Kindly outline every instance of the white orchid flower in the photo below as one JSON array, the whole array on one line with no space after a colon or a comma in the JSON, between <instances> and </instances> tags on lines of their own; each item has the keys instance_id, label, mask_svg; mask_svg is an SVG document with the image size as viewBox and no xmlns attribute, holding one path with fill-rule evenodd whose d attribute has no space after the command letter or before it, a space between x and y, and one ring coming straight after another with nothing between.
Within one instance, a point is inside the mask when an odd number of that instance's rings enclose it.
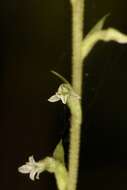
<instances>
[{"instance_id":1,"label":"white orchid flower","mask_svg":"<svg viewBox=\"0 0 127 190\"><path fill-rule=\"evenodd\" d=\"M39 179L39 177L40 173L44 171L45 167L43 163L39 162L37 162L35 161L33 156L30 156L28 159L29 162L26 162L26 164L21 166L21 167L18 168L18 171L21 173L26 174L28 173L31 180Z\"/></svg>"},{"instance_id":2,"label":"white orchid flower","mask_svg":"<svg viewBox=\"0 0 127 190\"><path fill-rule=\"evenodd\" d=\"M80 99L80 97L74 92L69 84L64 83L60 85L57 92L56 91L55 95L51 96L48 100L50 102L56 102L60 100L61 100L63 104L66 104L69 97L72 96L77 98Z\"/></svg>"},{"instance_id":3,"label":"white orchid flower","mask_svg":"<svg viewBox=\"0 0 127 190\"><path fill-rule=\"evenodd\" d=\"M38 162L35 161L33 156L31 156L28 158L28 162L20 167L18 169L19 172L25 174L29 174L30 179L32 180L39 179L39 176L41 172L46 171L51 172L49 173L54 173L55 179L56 177L56 182L59 190L66 190L67 188L68 171L67 170L64 161L64 150L61 139L60 141L56 147L53 153L53 155L52 157L48 157L48 156L43 159L38 161Z\"/></svg>"},{"instance_id":4,"label":"white orchid flower","mask_svg":"<svg viewBox=\"0 0 127 190\"><path fill-rule=\"evenodd\" d=\"M57 92L56 91L55 95L51 96L48 100L50 102L56 102L60 100L61 100L63 104L66 104L67 102L67 100L69 96L70 90L67 84L64 83L60 85Z\"/></svg>"}]
</instances>

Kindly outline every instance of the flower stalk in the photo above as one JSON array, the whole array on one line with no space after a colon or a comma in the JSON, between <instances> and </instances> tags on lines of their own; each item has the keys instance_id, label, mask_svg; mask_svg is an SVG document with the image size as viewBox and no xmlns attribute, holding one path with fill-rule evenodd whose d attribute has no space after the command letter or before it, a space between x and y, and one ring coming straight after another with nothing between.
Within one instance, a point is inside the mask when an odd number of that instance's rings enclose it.
<instances>
[{"instance_id":1,"label":"flower stalk","mask_svg":"<svg viewBox=\"0 0 127 190\"><path fill-rule=\"evenodd\" d=\"M84 39L83 36L84 16L85 4L85 0L70 0L70 1L72 8L72 87L75 92L81 97L81 99L76 99L73 101L72 97L71 99L68 103L71 113L71 122L70 137L69 158L69 175L68 186L67 190L76 190L78 174L79 159L80 143L80 138L82 119L82 109L81 104L82 96L83 71L83 63L85 59L88 55L96 43L100 40L107 42L110 41L115 41L122 44L127 43L127 35L123 34L114 28L102 29L105 21L108 15L105 15L92 29L87 35Z\"/></svg>"},{"instance_id":2,"label":"flower stalk","mask_svg":"<svg viewBox=\"0 0 127 190\"><path fill-rule=\"evenodd\" d=\"M77 184L78 173L79 163L80 139L81 128L82 120L82 108L81 104L82 98L83 69L83 63L85 59L88 55L96 43L100 40L106 42L111 41L115 41L122 44L127 43L127 35L123 34L114 28L102 29L105 21L108 15L104 16L91 30L86 36L87 37L83 38L84 14L85 4L85 0L70 0L71 5L72 9L72 85L62 76L54 71L51 72L61 79L63 83L59 87L56 93L47 100L50 102L56 102L61 100L63 104L67 104L70 110L71 114L70 140L69 153L69 171L67 171L66 166L64 162L64 149L62 144L62 140L60 140L53 153L52 157L47 157L37 162L35 161L33 156L30 156L28 160L23 166L19 167L18 171L24 174L28 174L31 180L39 179L40 172L47 171L54 174L56 179L56 183L59 190L76 190Z\"/></svg>"},{"instance_id":3,"label":"flower stalk","mask_svg":"<svg viewBox=\"0 0 127 190\"><path fill-rule=\"evenodd\" d=\"M83 28L84 4L85 4L84 0L71 0L72 12L72 87L77 94L81 97L82 95L82 81L83 73L82 75L83 70L83 66L82 51L81 46L82 48L83 32ZM79 160L80 140L81 127L82 119L81 100L81 99L78 100L74 99L76 100L71 99L69 103L69 107L71 112L71 119L70 138L69 157L69 169L68 190L76 190L77 181L78 173Z\"/></svg>"}]
</instances>

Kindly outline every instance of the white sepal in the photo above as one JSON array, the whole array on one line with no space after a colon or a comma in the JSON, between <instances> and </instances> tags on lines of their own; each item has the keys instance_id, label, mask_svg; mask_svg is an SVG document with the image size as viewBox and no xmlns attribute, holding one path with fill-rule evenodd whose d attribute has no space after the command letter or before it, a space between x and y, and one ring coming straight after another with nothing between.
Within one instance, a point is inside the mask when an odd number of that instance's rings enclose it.
<instances>
[{"instance_id":1,"label":"white sepal","mask_svg":"<svg viewBox=\"0 0 127 190\"><path fill-rule=\"evenodd\" d=\"M50 102L56 102L60 100L60 97L56 96L58 95L54 95L52 96L47 100Z\"/></svg>"}]
</instances>

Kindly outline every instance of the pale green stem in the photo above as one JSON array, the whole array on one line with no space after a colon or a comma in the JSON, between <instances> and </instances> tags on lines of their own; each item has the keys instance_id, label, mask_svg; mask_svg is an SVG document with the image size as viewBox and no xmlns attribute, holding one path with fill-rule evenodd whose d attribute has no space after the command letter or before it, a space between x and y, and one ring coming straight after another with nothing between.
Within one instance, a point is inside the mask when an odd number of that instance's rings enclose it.
<instances>
[{"instance_id":1,"label":"pale green stem","mask_svg":"<svg viewBox=\"0 0 127 190\"><path fill-rule=\"evenodd\" d=\"M84 0L77 0L73 3L72 4L72 85L75 92L81 96L82 90L82 61L83 63L82 54L81 56L82 52L81 50L83 38L83 20Z\"/></svg>"},{"instance_id":2,"label":"pale green stem","mask_svg":"<svg viewBox=\"0 0 127 190\"><path fill-rule=\"evenodd\" d=\"M82 76L83 67L82 69L83 64L82 53L81 46L82 48L83 34L83 24L84 4L84 0L71 0L72 10L72 86L74 91L80 96L82 96L82 81L83 75ZM70 138L69 157L69 173L68 186L67 190L76 190L77 180L78 174L79 160L80 140L80 136L82 119L81 100L75 99L69 103L69 105L71 113L71 121Z\"/></svg>"}]
</instances>

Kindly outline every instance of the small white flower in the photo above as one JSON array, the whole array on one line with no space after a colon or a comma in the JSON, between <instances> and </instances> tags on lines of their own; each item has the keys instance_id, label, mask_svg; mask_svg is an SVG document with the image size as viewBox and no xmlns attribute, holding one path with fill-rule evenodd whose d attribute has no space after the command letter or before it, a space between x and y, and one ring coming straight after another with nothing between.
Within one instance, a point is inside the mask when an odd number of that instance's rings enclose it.
<instances>
[{"instance_id":1,"label":"small white flower","mask_svg":"<svg viewBox=\"0 0 127 190\"><path fill-rule=\"evenodd\" d=\"M68 96L69 98L70 91L69 86L66 84L61 84L58 89L59 90L55 93L56 94L52 96L47 100L50 102L56 102L60 100L61 100L63 104L66 104L67 102Z\"/></svg>"},{"instance_id":2,"label":"small white flower","mask_svg":"<svg viewBox=\"0 0 127 190\"><path fill-rule=\"evenodd\" d=\"M56 102L60 100L61 100L63 104L66 104L69 97L72 96L79 99L81 98L72 90L71 86L65 83L64 83L60 85L57 92L56 91L55 95L51 96L48 100L50 102Z\"/></svg>"},{"instance_id":3,"label":"small white flower","mask_svg":"<svg viewBox=\"0 0 127 190\"><path fill-rule=\"evenodd\" d=\"M40 173L44 171L45 167L43 163L37 162L35 161L33 156L30 156L28 159L29 162L26 162L26 164L21 166L21 167L18 168L18 171L21 173L25 174L29 173L29 176L31 180L38 179L39 179L39 177Z\"/></svg>"}]
</instances>

